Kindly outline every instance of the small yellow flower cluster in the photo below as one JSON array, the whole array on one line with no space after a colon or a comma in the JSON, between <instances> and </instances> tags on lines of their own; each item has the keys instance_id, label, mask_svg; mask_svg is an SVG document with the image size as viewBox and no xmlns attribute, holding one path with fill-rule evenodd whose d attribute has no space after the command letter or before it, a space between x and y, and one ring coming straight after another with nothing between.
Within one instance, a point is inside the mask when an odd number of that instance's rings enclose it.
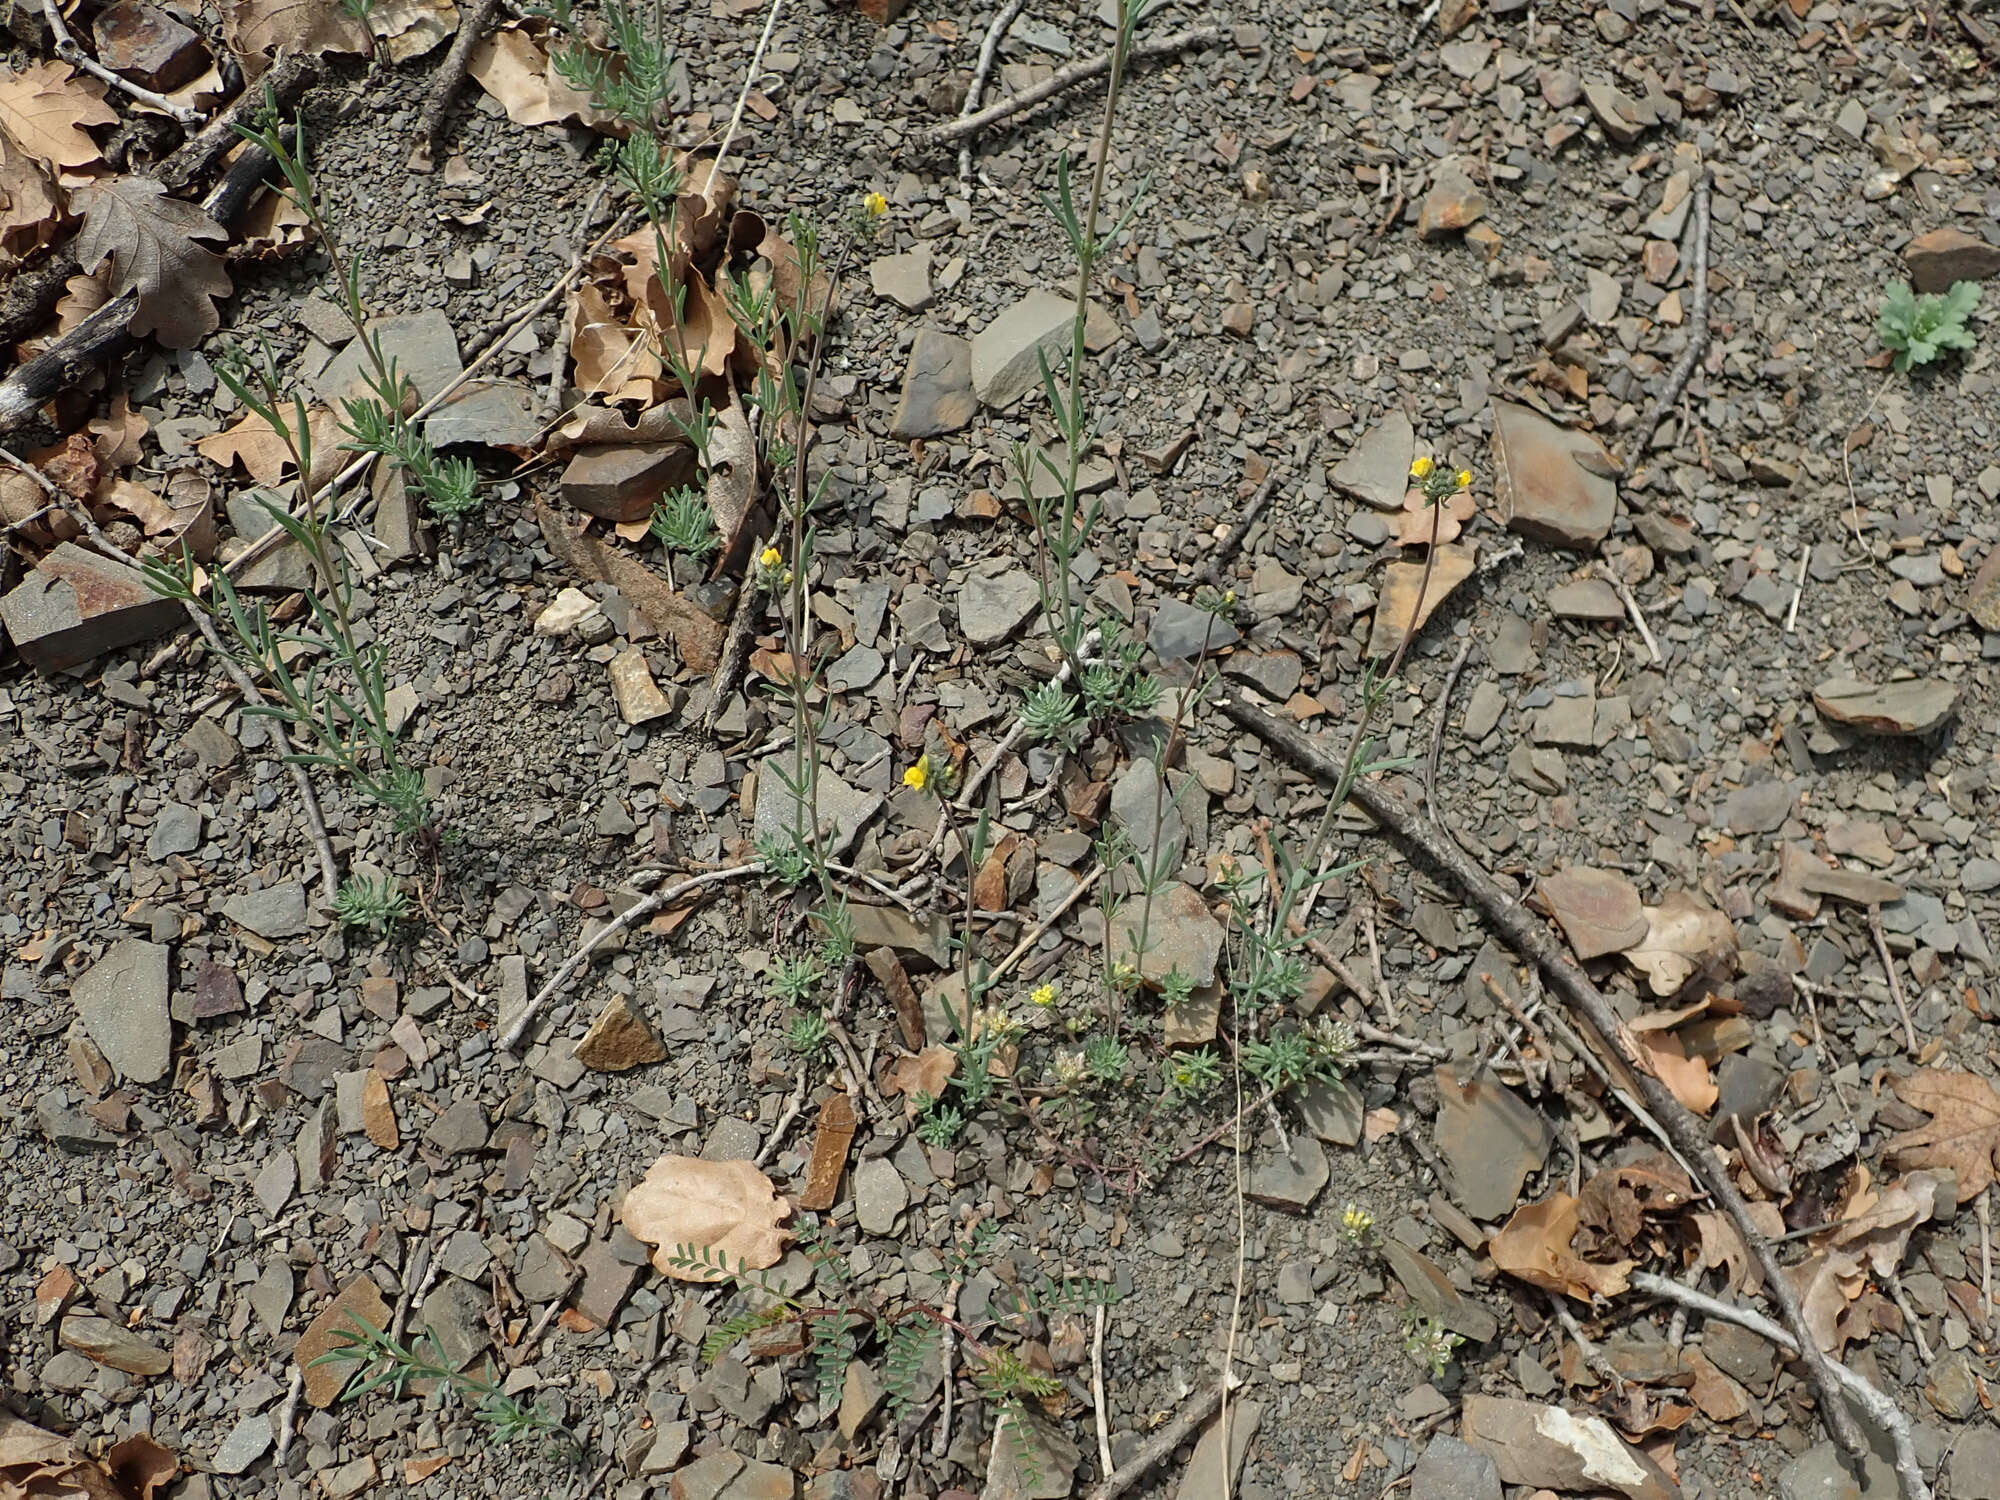
<instances>
[{"instance_id":1,"label":"small yellow flower cluster","mask_svg":"<svg viewBox=\"0 0 2000 1500\"><path fill-rule=\"evenodd\" d=\"M1032 990L1029 996L1031 1003L1038 1007L1045 1008L1053 1006L1057 999L1057 992L1054 984L1045 982Z\"/></svg>"},{"instance_id":2,"label":"small yellow flower cluster","mask_svg":"<svg viewBox=\"0 0 2000 1500\"><path fill-rule=\"evenodd\" d=\"M1440 470L1430 456L1419 456L1411 464L1410 473L1427 500L1434 503L1456 492L1470 487L1473 477L1470 470L1462 470L1452 473Z\"/></svg>"},{"instance_id":3,"label":"small yellow flower cluster","mask_svg":"<svg viewBox=\"0 0 2000 1500\"><path fill-rule=\"evenodd\" d=\"M1341 1230L1344 1236L1354 1243L1359 1244L1365 1241L1374 1228L1375 1221L1372 1214L1357 1204L1351 1202L1344 1206L1341 1218Z\"/></svg>"}]
</instances>

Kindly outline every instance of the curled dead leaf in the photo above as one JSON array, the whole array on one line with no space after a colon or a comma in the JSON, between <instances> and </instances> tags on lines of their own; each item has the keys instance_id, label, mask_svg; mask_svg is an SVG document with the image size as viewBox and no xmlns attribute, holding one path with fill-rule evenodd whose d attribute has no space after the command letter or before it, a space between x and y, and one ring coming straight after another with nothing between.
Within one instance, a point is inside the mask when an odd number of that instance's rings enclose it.
<instances>
[{"instance_id":1,"label":"curled dead leaf","mask_svg":"<svg viewBox=\"0 0 2000 1500\"><path fill-rule=\"evenodd\" d=\"M1762 1269L1729 1216L1721 1211L1702 1211L1689 1216L1699 1238L1699 1258L1705 1270L1726 1267L1729 1290L1733 1293L1757 1294L1763 1283ZM1781 1213L1775 1204L1753 1200L1748 1206L1754 1223L1767 1237L1777 1238L1787 1232Z\"/></svg>"},{"instance_id":2,"label":"curled dead leaf","mask_svg":"<svg viewBox=\"0 0 2000 1500\"><path fill-rule=\"evenodd\" d=\"M595 109L589 95L570 88L552 67L541 43L521 28L506 27L496 31L473 48L467 67L468 76L501 104L511 121L524 126L578 122L607 133L623 135L627 128L613 117Z\"/></svg>"},{"instance_id":3,"label":"curled dead leaf","mask_svg":"<svg viewBox=\"0 0 2000 1500\"><path fill-rule=\"evenodd\" d=\"M656 1247L651 1260L658 1271L678 1279L705 1283L726 1278L714 1263L718 1259L729 1267L767 1268L777 1263L793 1235L781 1226L791 1206L776 1194L771 1180L750 1161L711 1161L668 1154L653 1162L644 1179L627 1193L621 1209L621 1221L634 1237ZM706 1252L710 1264L691 1264L680 1257Z\"/></svg>"},{"instance_id":4,"label":"curled dead leaf","mask_svg":"<svg viewBox=\"0 0 2000 1500\"><path fill-rule=\"evenodd\" d=\"M119 116L105 101L106 84L77 74L68 64L52 60L37 63L19 72L0 65L0 130L27 154L57 171L88 166L101 160L99 145L85 131L91 127L117 124Z\"/></svg>"},{"instance_id":5,"label":"curled dead leaf","mask_svg":"<svg viewBox=\"0 0 2000 1500\"><path fill-rule=\"evenodd\" d=\"M1685 891L1670 891L1656 907L1643 908L1648 927L1644 938L1624 949L1626 960L1647 974L1652 993L1664 997L1676 995L1700 968L1721 962L1734 954L1736 946L1735 932L1727 917Z\"/></svg>"},{"instance_id":6,"label":"curled dead leaf","mask_svg":"<svg viewBox=\"0 0 2000 1500\"><path fill-rule=\"evenodd\" d=\"M1639 1066L1663 1082L1685 1108L1698 1117L1706 1116L1716 1104L1720 1093L1704 1057L1687 1055L1680 1037L1668 1031L1653 1030L1626 1033L1632 1056Z\"/></svg>"},{"instance_id":7,"label":"curled dead leaf","mask_svg":"<svg viewBox=\"0 0 2000 1500\"><path fill-rule=\"evenodd\" d=\"M902 1095L905 1100L906 1117L915 1120L919 1097L942 1098L949 1080L957 1070L958 1056L954 1048L934 1043L917 1053L900 1056L890 1068L884 1080L884 1088L889 1093Z\"/></svg>"},{"instance_id":8,"label":"curled dead leaf","mask_svg":"<svg viewBox=\"0 0 2000 1500\"><path fill-rule=\"evenodd\" d=\"M1520 1207L1488 1243L1488 1252L1499 1269L1532 1285L1588 1303L1596 1296L1610 1297L1625 1289L1634 1261L1622 1260L1604 1266L1583 1260L1570 1248L1579 1226L1578 1200L1559 1192L1541 1202Z\"/></svg>"},{"instance_id":9,"label":"curled dead leaf","mask_svg":"<svg viewBox=\"0 0 2000 1500\"><path fill-rule=\"evenodd\" d=\"M1577 1201L1577 1222L1595 1238L1607 1240L1606 1249L1630 1248L1644 1228L1646 1216L1678 1213L1694 1199L1694 1188L1681 1168L1663 1152L1594 1174L1584 1185Z\"/></svg>"}]
</instances>

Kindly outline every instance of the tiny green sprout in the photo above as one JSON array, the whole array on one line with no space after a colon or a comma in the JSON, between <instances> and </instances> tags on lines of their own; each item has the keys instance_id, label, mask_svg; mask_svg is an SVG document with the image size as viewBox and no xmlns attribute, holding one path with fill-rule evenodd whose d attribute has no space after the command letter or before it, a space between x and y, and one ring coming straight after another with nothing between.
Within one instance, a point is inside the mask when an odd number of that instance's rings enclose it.
<instances>
[{"instance_id":1,"label":"tiny green sprout","mask_svg":"<svg viewBox=\"0 0 2000 1500\"><path fill-rule=\"evenodd\" d=\"M1170 1012L1179 1011L1191 1001L1194 988L1193 976L1174 966L1161 980L1161 997L1164 1007Z\"/></svg>"},{"instance_id":2,"label":"tiny green sprout","mask_svg":"<svg viewBox=\"0 0 2000 1500\"><path fill-rule=\"evenodd\" d=\"M927 1095L919 1095L917 1103L918 1111L917 1135L924 1144L936 1148L947 1148L955 1143L964 1125L964 1117L961 1111Z\"/></svg>"},{"instance_id":3,"label":"tiny green sprout","mask_svg":"<svg viewBox=\"0 0 2000 1500\"><path fill-rule=\"evenodd\" d=\"M783 1002L793 1005L801 1004L808 998L823 976L823 971L817 956L783 957L772 960L767 975L774 995Z\"/></svg>"},{"instance_id":4,"label":"tiny green sprout","mask_svg":"<svg viewBox=\"0 0 2000 1500\"><path fill-rule=\"evenodd\" d=\"M827 1047L831 1036L830 1026L821 1014L813 1011L801 1011L794 1015L787 1032L787 1042L793 1051L805 1056L816 1056Z\"/></svg>"},{"instance_id":5,"label":"tiny green sprout","mask_svg":"<svg viewBox=\"0 0 2000 1500\"><path fill-rule=\"evenodd\" d=\"M1414 1318L1404 1335L1404 1349L1418 1365L1427 1369L1434 1380L1442 1375L1452 1360L1457 1349L1464 1341L1462 1337L1447 1330L1432 1317Z\"/></svg>"},{"instance_id":6,"label":"tiny green sprout","mask_svg":"<svg viewBox=\"0 0 2000 1500\"><path fill-rule=\"evenodd\" d=\"M1087 1041L1084 1051L1084 1064L1090 1076L1099 1083L1112 1084L1122 1081L1130 1062L1129 1048L1115 1038L1107 1036L1096 1036Z\"/></svg>"},{"instance_id":7,"label":"tiny green sprout","mask_svg":"<svg viewBox=\"0 0 2000 1500\"><path fill-rule=\"evenodd\" d=\"M1022 706L1021 719L1024 732L1035 741L1051 741L1073 751L1081 740L1085 729L1079 698L1057 681L1052 680L1039 685L1029 693Z\"/></svg>"},{"instance_id":8,"label":"tiny green sprout","mask_svg":"<svg viewBox=\"0 0 2000 1500\"><path fill-rule=\"evenodd\" d=\"M409 917L410 907L407 894L392 877L351 876L342 882L336 893L334 904L334 915L343 925L366 928L379 936L385 936L398 924Z\"/></svg>"},{"instance_id":9,"label":"tiny green sprout","mask_svg":"<svg viewBox=\"0 0 2000 1500\"><path fill-rule=\"evenodd\" d=\"M1192 1051L1173 1054L1162 1064L1167 1087L1175 1103L1199 1101L1213 1091L1221 1082L1222 1074L1220 1058L1211 1047L1204 1047Z\"/></svg>"},{"instance_id":10,"label":"tiny green sprout","mask_svg":"<svg viewBox=\"0 0 2000 1500\"><path fill-rule=\"evenodd\" d=\"M1896 352L1895 369L1905 373L1914 366L1931 364L1946 350L1970 351L1978 338L1967 319L1980 300L1981 288L1971 281L1955 281L1946 293L1915 295L1906 281L1890 283L1876 329L1885 346Z\"/></svg>"},{"instance_id":11,"label":"tiny green sprout","mask_svg":"<svg viewBox=\"0 0 2000 1500\"><path fill-rule=\"evenodd\" d=\"M789 889L802 883L808 873L808 863L804 855L793 841L779 835L765 835L755 841L756 855L773 877Z\"/></svg>"},{"instance_id":12,"label":"tiny green sprout","mask_svg":"<svg viewBox=\"0 0 2000 1500\"><path fill-rule=\"evenodd\" d=\"M719 538L706 499L690 486L665 493L653 508L648 530L668 551L680 553L700 562L719 546Z\"/></svg>"}]
</instances>

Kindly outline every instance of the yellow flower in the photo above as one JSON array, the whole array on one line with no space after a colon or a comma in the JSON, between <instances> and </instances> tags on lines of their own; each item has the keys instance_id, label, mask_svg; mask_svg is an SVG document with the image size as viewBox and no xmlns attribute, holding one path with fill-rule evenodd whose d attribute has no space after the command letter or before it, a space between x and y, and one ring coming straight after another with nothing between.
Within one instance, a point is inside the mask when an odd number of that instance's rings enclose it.
<instances>
[{"instance_id":1,"label":"yellow flower","mask_svg":"<svg viewBox=\"0 0 2000 1500\"><path fill-rule=\"evenodd\" d=\"M1423 456L1413 460L1410 471L1412 477L1419 479L1427 478L1433 470L1435 464L1429 456Z\"/></svg>"},{"instance_id":2,"label":"yellow flower","mask_svg":"<svg viewBox=\"0 0 2000 1500\"><path fill-rule=\"evenodd\" d=\"M904 773L902 778L905 785L920 791L927 789L932 777L932 768L928 754L918 758Z\"/></svg>"},{"instance_id":3,"label":"yellow flower","mask_svg":"<svg viewBox=\"0 0 2000 1500\"><path fill-rule=\"evenodd\" d=\"M1031 1003L1039 1007L1049 1007L1055 1003L1057 996L1055 986L1051 983L1043 983L1032 991L1029 996Z\"/></svg>"},{"instance_id":4,"label":"yellow flower","mask_svg":"<svg viewBox=\"0 0 2000 1500\"><path fill-rule=\"evenodd\" d=\"M871 193L866 196L864 203L867 212L871 217L879 219L887 214L889 206L885 197L879 193Z\"/></svg>"},{"instance_id":5,"label":"yellow flower","mask_svg":"<svg viewBox=\"0 0 2000 1500\"><path fill-rule=\"evenodd\" d=\"M1358 1243L1367 1237L1374 1225L1373 1216L1366 1209L1350 1202L1345 1206L1342 1216L1341 1225L1343 1232L1349 1239Z\"/></svg>"},{"instance_id":6,"label":"yellow flower","mask_svg":"<svg viewBox=\"0 0 2000 1500\"><path fill-rule=\"evenodd\" d=\"M767 547L759 555L759 565L768 569L778 567L782 561L782 554L774 547Z\"/></svg>"},{"instance_id":7,"label":"yellow flower","mask_svg":"<svg viewBox=\"0 0 2000 1500\"><path fill-rule=\"evenodd\" d=\"M1225 606L1233 606L1236 602L1237 597L1235 589L1229 589L1224 591L1222 597L1222 601Z\"/></svg>"},{"instance_id":8,"label":"yellow flower","mask_svg":"<svg viewBox=\"0 0 2000 1500\"><path fill-rule=\"evenodd\" d=\"M1469 488L1473 477L1470 470L1460 470L1456 476L1456 483L1459 489Z\"/></svg>"}]
</instances>

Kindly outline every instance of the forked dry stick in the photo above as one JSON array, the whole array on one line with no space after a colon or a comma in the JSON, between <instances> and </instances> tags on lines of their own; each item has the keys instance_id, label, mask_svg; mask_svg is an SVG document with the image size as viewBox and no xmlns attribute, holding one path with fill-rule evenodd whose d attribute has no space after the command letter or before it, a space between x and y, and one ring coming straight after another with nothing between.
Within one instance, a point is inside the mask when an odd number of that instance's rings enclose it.
<instances>
[{"instance_id":1,"label":"forked dry stick","mask_svg":"<svg viewBox=\"0 0 2000 1500\"><path fill-rule=\"evenodd\" d=\"M998 48L1025 7L1026 0L1006 0L984 34L959 118L963 119L977 113L983 101L986 86L997 57ZM958 173L961 195L969 198L973 185L973 156L971 142L969 138L960 143L958 155Z\"/></svg>"},{"instance_id":2,"label":"forked dry stick","mask_svg":"<svg viewBox=\"0 0 2000 1500\"><path fill-rule=\"evenodd\" d=\"M50 29L58 58L130 96L138 102L168 115L184 125L200 121L201 112L191 106L180 104L153 90L142 87L103 65L85 53L70 33L62 16L58 0L43 0L43 11Z\"/></svg>"},{"instance_id":3,"label":"forked dry stick","mask_svg":"<svg viewBox=\"0 0 2000 1500\"><path fill-rule=\"evenodd\" d=\"M1703 167L1693 185L1693 248L1690 282L1693 292L1688 313L1689 335L1686 346L1672 368L1667 381L1635 431L1634 465L1643 457L1665 413L1677 403L1710 344L1708 271L1711 216L1709 173Z\"/></svg>"},{"instance_id":4,"label":"forked dry stick","mask_svg":"<svg viewBox=\"0 0 2000 1500\"><path fill-rule=\"evenodd\" d=\"M1481 911L1498 935L1521 955L1537 965L1551 988L1614 1050L1620 1022L1608 999L1561 948L1548 928L1432 822L1412 812L1402 799L1377 782L1362 780L1352 786L1347 796L1397 843L1445 877ZM1693 1178L1704 1186L1726 1212L1764 1274L1768 1296L1777 1304L1787 1327L1798 1330L1797 1342L1820 1405L1821 1418L1841 1449L1856 1460L1867 1450L1859 1426L1839 1396L1837 1370L1807 1332L1799 1296L1722 1160L1715 1154L1704 1128L1660 1079L1642 1070L1632 1070L1642 1097ZM1338 784L1344 764L1297 725L1274 718L1231 692L1217 696L1217 707L1238 726L1254 733L1295 765L1328 782Z\"/></svg>"},{"instance_id":5,"label":"forked dry stick","mask_svg":"<svg viewBox=\"0 0 2000 1500\"><path fill-rule=\"evenodd\" d=\"M761 859L708 871L652 893L605 923L597 932L579 946L564 962L504 1030L495 1045L500 1052L514 1050L548 1000L599 946L617 933L675 903L721 882L763 874L767 867Z\"/></svg>"},{"instance_id":6,"label":"forked dry stick","mask_svg":"<svg viewBox=\"0 0 2000 1500\"><path fill-rule=\"evenodd\" d=\"M1042 82L1011 95L993 105L937 127L918 139L920 145L931 146L953 143L976 135L990 126L1021 113L1079 83L1102 76L1110 71L1113 53L1109 50L1099 56L1063 67ZM1159 38L1135 41L1128 52L1128 63L1219 45L1228 35L1221 27L1200 27Z\"/></svg>"},{"instance_id":7,"label":"forked dry stick","mask_svg":"<svg viewBox=\"0 0 2000 1500\"><path fill-rule=\"evenodd\" d=\"M1890 1436L1894 1457L1893 1463L1905 1500L1933 1500L1915 1447L1912 1424L1892 1399L1866 1379L1842 1364L1807 1355L1808 1368L1823 1367L1832 1385L1842 1391ZM1635 1289L1688 1307L1694 1311L1749 1329L1773 1344L1796 1355L1811 1347L1796 1333L1751 1309L1697 1291L1669 1278L1648 1272L1633 1272L1628 1279ZM1821 1392L1821 1403L1831 1400L1845 1413L1837 1392ZM1823 1403L1821 1415L1834 1425Z\"/></svg>"}]
</instances>

